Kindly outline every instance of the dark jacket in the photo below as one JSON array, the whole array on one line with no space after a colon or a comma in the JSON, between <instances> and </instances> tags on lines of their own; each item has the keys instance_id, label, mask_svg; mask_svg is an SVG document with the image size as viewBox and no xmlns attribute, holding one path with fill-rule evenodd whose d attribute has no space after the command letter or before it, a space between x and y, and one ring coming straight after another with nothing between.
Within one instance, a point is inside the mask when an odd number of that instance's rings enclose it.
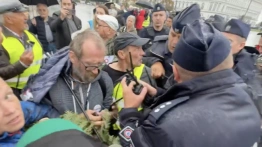
<instances>
[{"instance_id":1,"label":"dark jacket","mask_svg":"<svg viewBox=\"0 0 262 147\"><path fill-rule=\"evenodd\" d=\"M69 45L71 41L71 35L68 24L67 23L64 18L64 20L61 20L60 17L60 10L59 12L55 12L53 15L53 19L54 19L50 24L51 30L56 33L55 34L56 45L57 49L60 49L64 47ZM73 21L74 21L77 28L79 31L82 27L82 24L80 19L77 16L73 15Z\"/></svg>"},{"instance_id":2,"label":"dark jacket","mask_svg":"<svg viewBox=\"0 0 262 147\"><path fill-rule=\"evenodd\" d=\"M29 31L37 35L38 38L42 45L45 52L49 51L48 50L48 45L49 43L46 38L45 23L43 19L43 18L40 17L40 16L36 16L38 17L35 17L36 22L36 26L35 26L31 23L30 22ZM51 23L54 19L52 17L48 17L48 21L47 22L50 26L50 21ZM55 38L53 34L54 40Z\"/></svg>"},{"instance_id":3,"label":"dark jacket","mask_svg":"<svg viewBox=\"0 0 262 147\"><path fill-rule=\"evenodd\" d=\"M145 120L139 124L136 124L138 120L142 118L136 108L123 109L120 113L120 120L123 130L121 133L131 133L131 139L128 140L128 136L124 137L121 137L122 145L125 146L132 144L137 147L157 147L161 146L166 147L251 147L258 139L260 135L260 126L261 124L260 117L255 106L246 91L246 84L242 83L238 83L240 78L230 69L203 76L192 80L178 84L173 85L165 94L160 97L156 107L151 112Z\"/></svg>"},{"instance_id":4,"label":"dark jacket","mask_svg":"<svg viewBox=\"0 0 262 147\"><path fill-rule=\"evenodd\" d=\"M243 49L238 54L234 55L234 62L235 64L233 68L235 72L236 73L242 78L244 82L248 85L251 90L253 95L253 99L256 105L259 110L261 117L262 115L262 103L261 105L262 99L262 89L261 82L262 80L260 76L259 77L259 72L256 66L256 61L258 57L257 54L251 54L247 52L247 51Z\"/></svg>"}]
</instances>

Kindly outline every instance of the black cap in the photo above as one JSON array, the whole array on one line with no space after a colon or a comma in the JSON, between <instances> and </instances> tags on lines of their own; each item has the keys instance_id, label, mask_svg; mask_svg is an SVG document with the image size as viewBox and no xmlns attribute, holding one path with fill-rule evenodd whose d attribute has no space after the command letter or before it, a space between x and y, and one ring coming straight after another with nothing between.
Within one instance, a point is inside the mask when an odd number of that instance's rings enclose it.
<instances>
[{"instance_id":1,"label":"black cap","mask_svg":"<svg viewBox=\"0 0 262 147\"><path fill-rule=\"evenodd\" d=\"M9 12L24 12L29 11L27 7L26 7L21 3L17 0L5 0L5 1L0 3L0 14L3 14Z\"/></svg>"},{"instance_id":2,"label":"black cap","mask_svg":"<svg viewBox=\"0 0 262 147\"><path fill-rule=\"evenodd\" d=\"M158 3L154 6L154 10L153 8L152 13L160 11L166 11L166 10L162 4Z\"/></svg>"},{"instance_id":3,"label":"black cap","mask_svg":"<svg viewBox=\"0 0 262 147\"><path fill-rule=\"evenodd\" d=\"M246 39L247 39L248 35L249 35L250 31L251 30L250 25L249 25L238 19L231 19L225 26L223 32L224 32L237 35Z\"/></svg>"},{"instance_id":4,"label":"black cap","mask_svg":"<svg viewBox=\"0 0 262 147\"><path fill-rule=\"evenodd\" d=\"M219 15L213 15L215 16L210 16L210 18L206 20L206 22L211 23L214 27L220 31L224 31L223 30L225 27L226 22L224 18L225 17L223 17Z\"/></svg>"},{"instance_id":5,"label":"black cap","mask_svg":"<svg viewBox=\"0 0 262 147\"><path fill-rule=\"evenodd\" d=\"M116 38L114 42L114 48L115 54L116 56L118 51L123 49L127 47L128 46L132 45L133 46L142 46L149 42L149 39L145 38L142 38L135 34L133 33L126 32L122 33L118 36Z\"/></svg>"},{"instance_id":6,"label":"black cap","mask_svg":"<svg viewBox=\"0 0 262 147\"><path fill-rule=\"evenodd\" d=\"M201 14L200 13L200 8L198 4L192 4L192 5L186 8L176 15L173 21L172 27L174 31L178 33L182 33L182 31L185 25L186 27L186 24L191 23L198 19L200 19Z\"/></svg>"},{"instance_id":7,"label":"black cap","mask_svg":"<svg viewBox=\"0 0 262 147\"><path fill-rule=\"evenodd\" d=\"M179 41L177 44L173 54L173 58L176 63L181 67L189 71L196 72L204 72L209 71L217 66L223 62L227 57L230 53L231 46L228 40L221 32L216 29L210 24L206 23L202 20L197 20L191 24L187 24L187 26L185 26Z\"/></svg>"}]
</instances>

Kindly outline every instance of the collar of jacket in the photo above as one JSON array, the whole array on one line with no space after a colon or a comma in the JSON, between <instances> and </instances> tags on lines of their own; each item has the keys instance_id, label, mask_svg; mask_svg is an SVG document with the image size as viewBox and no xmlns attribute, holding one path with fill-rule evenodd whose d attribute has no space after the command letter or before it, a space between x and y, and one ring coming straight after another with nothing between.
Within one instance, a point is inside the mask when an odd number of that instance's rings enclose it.
<instances>
[{"instance_id":1,"label":"collar of jacket","mask_svg":"<svg viewBox=\"0 0 262 147\"><path fill-rule=\"evenodd\" d=\"M13 138L17 138L21 137L22 133L21 129L20 131L19 131L15 133L11 133L13 134L5 132L4 134L0 135L0 142L4 140L7 140Z\"/></svg>"},{"instance_id":2,"label":"collar of jacket","mask_svg":"<svg viewBox=\"0 0 262 147\"><path fill-rule=\"evenodd\" d=\"M217 72L204 76L196 78L193 79L182 83L178 83L174 84L171 88L167 90L165 94L161 96L157 103L161 103L180 97L193 95L197 94L206 93L210 92L217 88L219 88L222 86L228 86L236 83L239 82L239 77L232 69L229 69L225 70Z\"/></svg>"},{"instance_id":3,"label":"collar of jacket","mask_svg":"<svg viewBox=\"0 0 262 147\"><path fill-rule=\"evenodd\" d=\"M106 46L113 42L114 42L114 41L117 36L116 34L115 36L107 41Z\"/></svg>"},{"instance_id":4,"label":"collar of jacket","mask_svg":"<svg viewBox=\"0 0 262 147\"><path fill-rule=\"evenodd\" d=\"M13 37L19 39L19 36L16 35L5 27L4 25L2 28L2 31L5 37ZM26 33L23 33L23 37L28 37L24 34Z\"/></svg>"}]
</instances>

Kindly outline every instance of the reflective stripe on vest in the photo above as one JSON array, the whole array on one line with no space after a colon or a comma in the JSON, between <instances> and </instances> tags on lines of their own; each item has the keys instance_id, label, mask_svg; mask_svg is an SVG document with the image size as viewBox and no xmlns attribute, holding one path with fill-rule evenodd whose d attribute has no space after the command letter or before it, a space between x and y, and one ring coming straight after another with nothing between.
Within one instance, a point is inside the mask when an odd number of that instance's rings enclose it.
<instances>
[{"instance_id":1,"label":"reflective stripe on vest","mask_svg":"<svg viewBox=\"0 0 262 147\"><path fill-rule=\"evenodd\" d=\"M115 88L114 86L113 98L115 101L123 97L123 92L122 88L121 83L117 83L119 84L116 84ZM145 66L146 65L142 64L138 67L134 68L134 74L137 79L140 80L141 77L143 73L143 70ZM120 111L124 106L124 100L122 100L124 99L120 100L117 104L118 111ZM118 120L116 123L117 125L114 124L114 130L116 130L120 129L120 126ZM138 110L142 110L142 107L139 107Z\"/></svg>"},{"instance_id":2,"label":"reflective stripe on vest","mask_svg":"<svg viewBox=\"0 0 262 147\"><path fill-rule=\"evenodd\" d=\"M13 78L6 80L7 84L11 87L19 89L23 89L25 86L30 75L38 73L40 69L42 61L43 53L43 51L41 45L34 35L29 32L25 30L26 31L24 31L28 38L28 41L33 42L34 42L32 49L34 56L34 60L32 64L21 74ZM10 64L13 64L19 61L20 60L20 56L24 53L25 49L24 45L20 42L20 40L14 37L5 37L4 36L2 45L4 48L8 53L10 58L9 60Z\"/></svg>"}]
</instances>

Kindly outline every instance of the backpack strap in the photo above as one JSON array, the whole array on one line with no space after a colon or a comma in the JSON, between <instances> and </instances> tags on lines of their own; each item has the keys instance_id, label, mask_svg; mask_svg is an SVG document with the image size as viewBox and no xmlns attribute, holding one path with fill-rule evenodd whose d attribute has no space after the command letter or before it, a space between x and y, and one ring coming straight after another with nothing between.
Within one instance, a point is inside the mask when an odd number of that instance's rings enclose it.
<instances>
[{"instance_id":1,"label":"backpack strap","mask_svg":"<svg viewBox=\"0 0 262 147\"><path fill-rule=\"evenodd\" d=\"M102 77L98 80L98 81L102 91L103 97L103 101L105 99L107 91L105 84L105 83Z\"/></svg>"}]
</instances>

